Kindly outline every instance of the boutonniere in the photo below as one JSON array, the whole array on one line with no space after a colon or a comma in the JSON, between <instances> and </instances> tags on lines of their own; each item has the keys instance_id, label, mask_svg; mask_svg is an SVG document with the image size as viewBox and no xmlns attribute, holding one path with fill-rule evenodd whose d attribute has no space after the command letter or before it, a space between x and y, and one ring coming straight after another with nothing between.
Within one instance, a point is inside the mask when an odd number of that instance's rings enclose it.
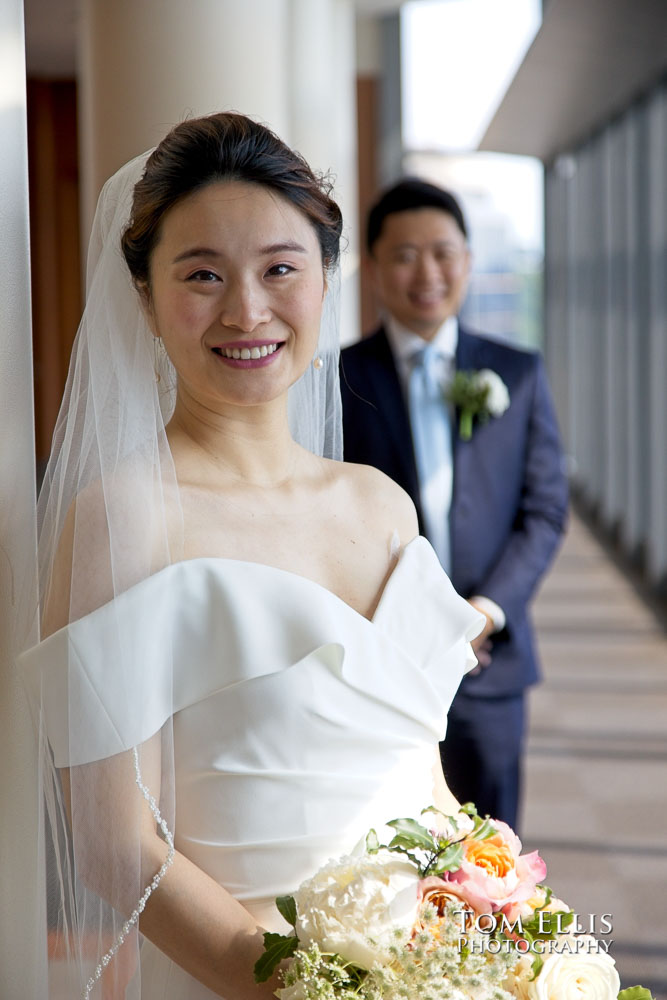
<instances>
[{"instance_id":1,"label":"boutonniere","mask_svg":"<svg viewBox=\"0 0 667 1000\"><path fill-rule=\"evenodd\" d=\"M497 373L489 369L457 371L445 392L446 399L459 411L459 438L467 442L472 436L473 422L475 418L481 423L487 422L490 417L500 417L510 405L510 396L506 385Z\"/></svg>"}]
</instances>

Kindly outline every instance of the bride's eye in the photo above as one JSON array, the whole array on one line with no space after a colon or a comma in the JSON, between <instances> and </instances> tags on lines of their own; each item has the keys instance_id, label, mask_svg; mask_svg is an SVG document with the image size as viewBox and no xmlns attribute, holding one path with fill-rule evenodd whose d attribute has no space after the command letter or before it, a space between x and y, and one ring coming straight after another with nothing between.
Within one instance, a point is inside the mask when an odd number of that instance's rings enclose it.
<instances>
[{"instance_id":1,"label":"bride's eye","mask_svg":"<svg viewBox=\"0 0 667 1000\"><path fill-rule=\"evenodd\" d=\"M187 281L192 281L206 283L211 283L220 280L216 273L207 269L199 269L187 277Z\"/></svg>"},{"instance_id":2,"label":"bride's eye","mask_svg":"<svg viewBox=\"0 0 667 1000\"><path fill-rule=\"evenodd\" d=\"M267 276L283 276L295 271L297 270L294 266L286 263L280 263L271 266L267 271Z\"/></svg>"}]
</instances>

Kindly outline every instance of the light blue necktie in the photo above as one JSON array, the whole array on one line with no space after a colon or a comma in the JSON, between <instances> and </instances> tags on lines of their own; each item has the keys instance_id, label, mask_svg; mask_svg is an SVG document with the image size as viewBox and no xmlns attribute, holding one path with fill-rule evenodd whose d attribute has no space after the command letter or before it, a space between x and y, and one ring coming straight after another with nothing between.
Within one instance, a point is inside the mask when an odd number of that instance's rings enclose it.
<instances>
[{"instance_id":1,"label":"light blue necktie","mask_svg":"<svg viewBox=\"0 0 667 1000\"><path fill-rule=\"evenodd\" d=\"M450 417L440 378L442 371L442 361L433 345L429 344L413 355L413 365L409 379L408 396L411 427L418 474L423 518L426 533L446 572L450 570L449 512L452 494L452 449Z\"/></svg>"}]
</instances>

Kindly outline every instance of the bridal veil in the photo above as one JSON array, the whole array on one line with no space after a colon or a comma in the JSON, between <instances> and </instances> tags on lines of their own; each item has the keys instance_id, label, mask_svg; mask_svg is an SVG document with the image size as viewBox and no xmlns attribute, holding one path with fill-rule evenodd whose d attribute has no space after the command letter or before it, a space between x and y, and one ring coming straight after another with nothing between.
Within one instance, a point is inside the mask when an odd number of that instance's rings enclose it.
<instances>
[{"instance_id":1,"label":"bridal veil","mask_svg":"<svg viewBox=\"0 0 667 1000\"><path fill-rule=\"evenodd\" d=\"M118 596L183 557L182 516L178 485L165 429L174 408L176 383L172 366L148 327L120 247L121 235L130 220L134 186L144 171L149 153L132 160L107 182L100 196L89 246L86 304L74 348L50 458L38 505L40 598L43 629L38 671L29 652L22 663L39 731L44 815L43 825L51 997L141 997L138 921L143 904L168 871L173 851L174 807L174 768L171 715L157 732L147 731L142 744L129 746L123 730L126 716L149 718L152 692L136 679L140 650L132 649L116 606ZM329 275L316 362L289 391L290 422L296 441L316 453L340 459L342 450L338 369L337 274ZM112 706L92 687L76 643L89 615L108 605L107 626L98 652L115 676L115 700ZM148 821L157 823L165 846L160 869L147 871L140 852L140 826ZM168 644L162 666L162 688L168 691L171 666ZM157 629L166 609L154 608Z\"/></svg>"}]
</instances>

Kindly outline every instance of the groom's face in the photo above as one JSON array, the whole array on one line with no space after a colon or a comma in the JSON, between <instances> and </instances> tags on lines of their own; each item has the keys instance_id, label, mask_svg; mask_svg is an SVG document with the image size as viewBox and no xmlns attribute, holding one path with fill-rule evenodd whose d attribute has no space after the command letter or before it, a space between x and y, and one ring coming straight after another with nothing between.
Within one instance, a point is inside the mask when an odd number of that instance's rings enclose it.
<instances>
[{"instance_id":1,"label":"groom's face","mask_svg":"<svg viewBox=\"0 0 667 1000\"><path fill-rule=\"evenodd\" d=\"M375 289L383 305L400 323L426 340L430 340L447 318L458 314L466 294L470 271L471 259L466 240L453 217L442 209L427 207L390 214L385 218L380 234L372 248L371 269Z\"/></svg>"}]
</instances>

